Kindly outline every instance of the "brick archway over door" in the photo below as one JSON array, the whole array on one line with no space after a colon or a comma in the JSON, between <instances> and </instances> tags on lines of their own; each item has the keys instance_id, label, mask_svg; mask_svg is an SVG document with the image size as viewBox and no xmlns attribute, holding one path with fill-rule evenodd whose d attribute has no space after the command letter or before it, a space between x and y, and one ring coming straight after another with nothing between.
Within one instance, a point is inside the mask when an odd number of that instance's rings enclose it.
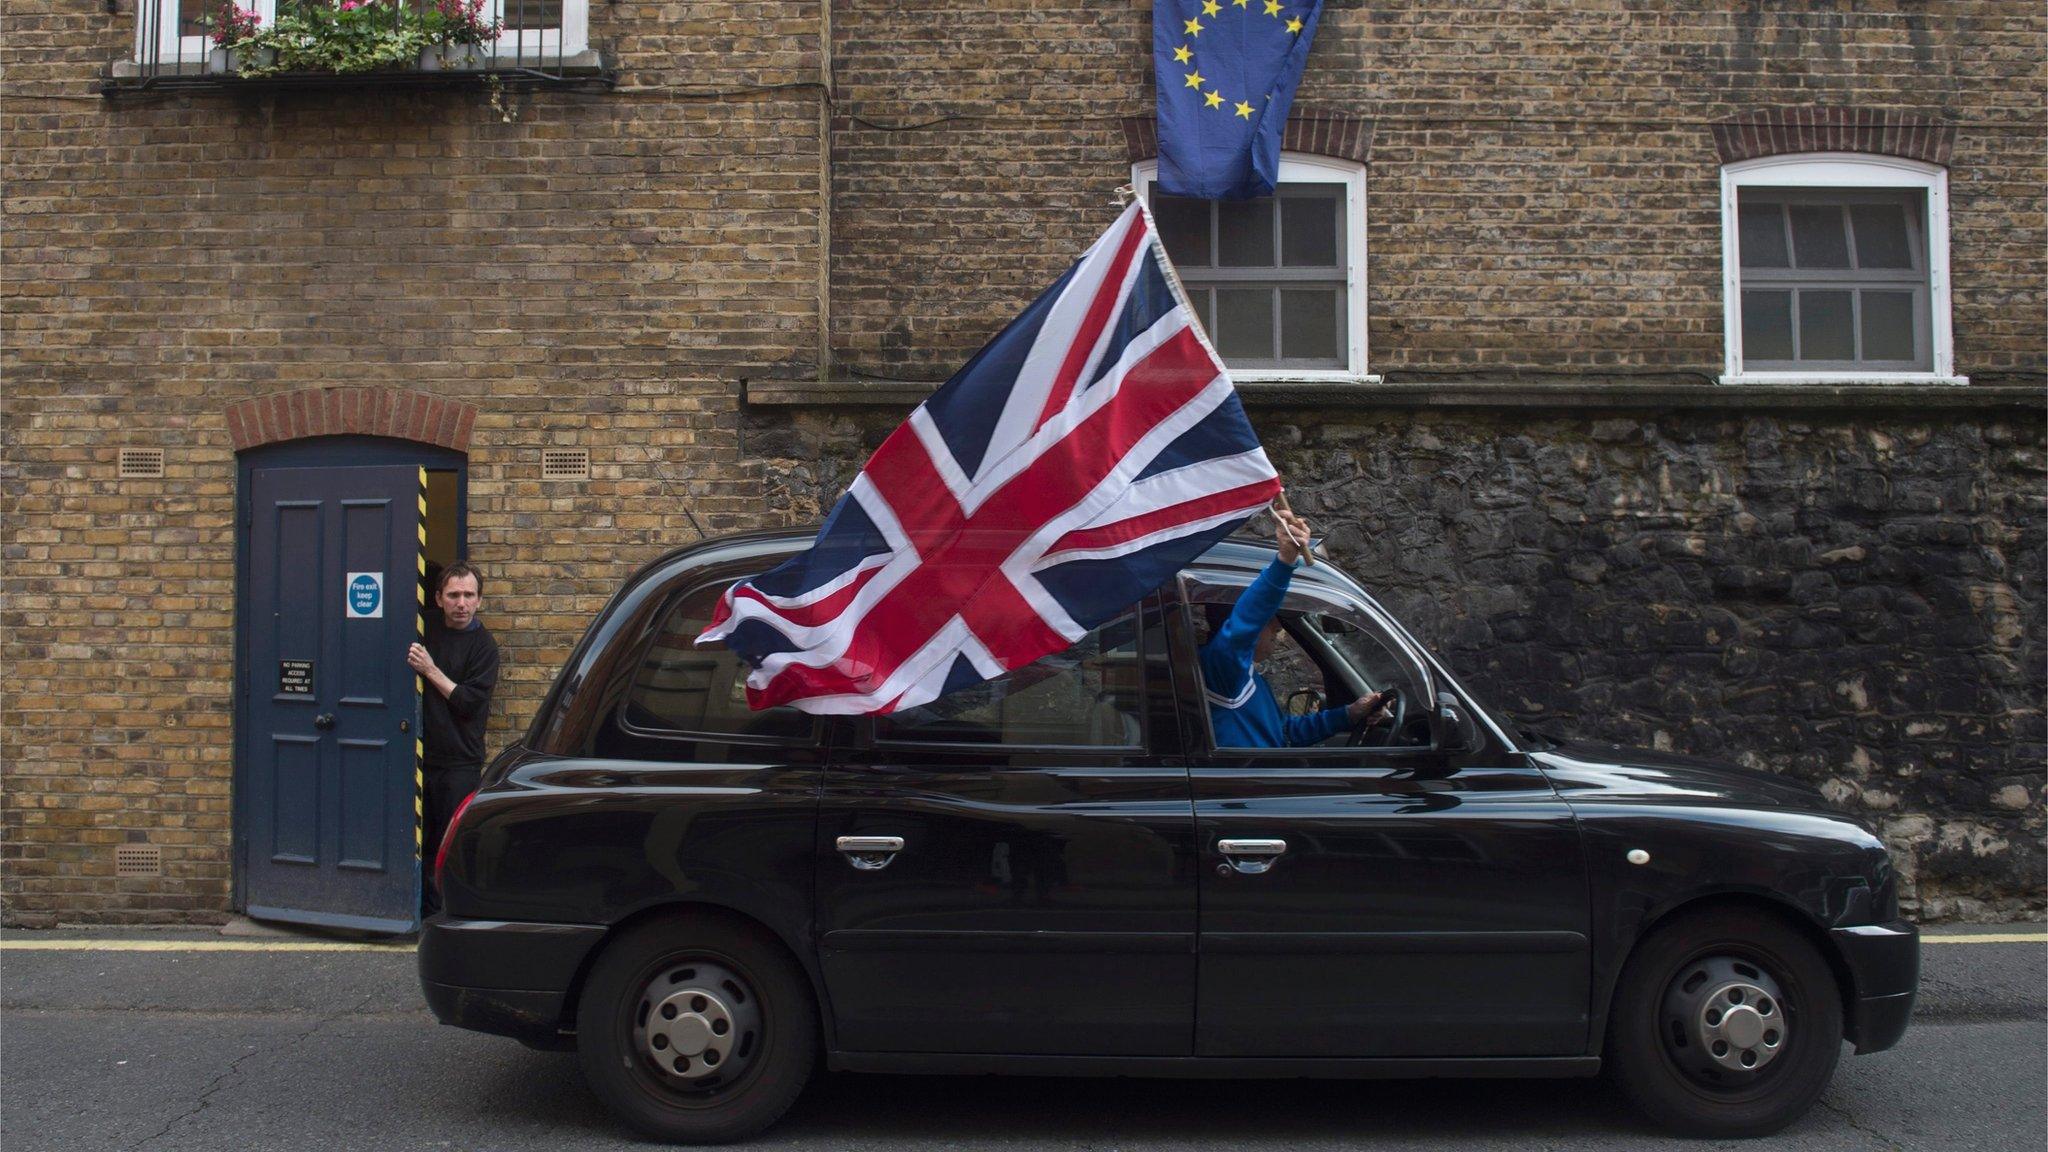
<instances>
[{"instance_id":1,"label":"brick archway over door","mask_svg":"<svg viewBox=\"0 0 2048 1152\"><path fill-rule=\"evenodd\" d=\"M368 435L404 439L466 453L473 429L476 409L466 402L415 391L364 387L326 387L283 392L236 402L226 409L226 425L236 452L272 443L330 435Z\"/></svg>"}]
</instances>

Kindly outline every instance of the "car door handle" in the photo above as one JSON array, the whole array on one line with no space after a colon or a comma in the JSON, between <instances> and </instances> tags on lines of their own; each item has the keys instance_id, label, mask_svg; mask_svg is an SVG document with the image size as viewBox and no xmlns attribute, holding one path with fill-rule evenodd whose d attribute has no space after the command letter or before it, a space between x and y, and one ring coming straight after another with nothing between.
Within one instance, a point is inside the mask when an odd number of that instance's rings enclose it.
<instances>
[{"instance_id":1,"label":"car door handle","mask_svg":"<svg viewBox=\"0 0 2048 1152\"><path fill-rule=\"evenodd\" d=\"M877 871L887 867L894 857L904 846L904 838L895 836L839 836L836 841L836 847L856 870Z\"/></svg>"},{"instance_id":2,"label":"car door handle","mask_svg":"<svg viewBox=\"0 0 2048 1152\"><path fill-rule=\"evenodd\" d=\"M1274 863L1287 849L1286 841L1279 839L1224 839L1217 842L1217 850L1227 858L1225 863L1218 866L1218 872L1226 874L1231 871L1249 875L1261 874L1271 869Z\"/></svg>"}]
</instances>

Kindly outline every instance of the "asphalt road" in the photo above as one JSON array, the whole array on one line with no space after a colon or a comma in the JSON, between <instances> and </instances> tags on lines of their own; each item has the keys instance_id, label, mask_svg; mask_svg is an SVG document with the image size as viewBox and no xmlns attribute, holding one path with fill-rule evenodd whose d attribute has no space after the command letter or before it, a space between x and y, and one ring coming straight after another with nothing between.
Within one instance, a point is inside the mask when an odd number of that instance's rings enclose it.
<instances>
[{"instance_id":1,"label":"asphalt road","mask_svg":"<svg viewBox=\"0 0 2048 1152\"><path fill-rule=\"evenodd\" d=\"M583 1086L573 1058L435 1025L419 1002L409 953L23 950L19 943L85 934L7 932L0 936L0 1137L8 1152L48 1149L599 1149L645 1147L611 1121ZM1645 1128L1601 1081L1235 1082L838 1076L817 1083L788 1119L749 1147L765 1149L1098 1148L1705 1149L1720 1145L1667 1139ZM1727 1145L1747 1149L2043 1149L2048 1063L2044 1055L2048 944L2027 943L1928 944L1920 1017L1897 1050L1844 1060L1821 1107L1771 1139ZM222 938L191 933L131 933L161 946Z\"/></svg>"}]
</instances>

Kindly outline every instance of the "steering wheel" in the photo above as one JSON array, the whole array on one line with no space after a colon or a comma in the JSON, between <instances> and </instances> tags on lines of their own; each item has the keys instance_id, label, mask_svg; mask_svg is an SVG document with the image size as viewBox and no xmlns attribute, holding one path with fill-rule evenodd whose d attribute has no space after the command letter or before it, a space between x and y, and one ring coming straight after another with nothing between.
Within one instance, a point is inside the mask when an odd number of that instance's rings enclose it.
<instances>
[{"instance_id":1,"label":"steering wheel","mask_svg":"<svg viewBox=\"0 0 2048 1152\"><path fill-rule=\"evenodd\" d=\"M1402 731L1406 720L1407 706L1406 698L1398 688L1390 688L1392 694L1390 720L1386 725L1384 738L1376 740L1370 738L1374 726L1370 717L1353 726L1348 737L1346 747L1391 745L1398 733Z\"/></svg>"}]
</instances>

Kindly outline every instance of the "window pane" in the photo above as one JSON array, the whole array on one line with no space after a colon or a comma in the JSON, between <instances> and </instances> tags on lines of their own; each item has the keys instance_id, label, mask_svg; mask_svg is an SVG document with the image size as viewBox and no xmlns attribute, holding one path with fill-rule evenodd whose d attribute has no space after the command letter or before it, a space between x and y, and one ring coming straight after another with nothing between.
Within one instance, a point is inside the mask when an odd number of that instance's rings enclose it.
<instances>
[{"instance_id":1,"label":"window pane","mask_svg":"<svg viewBox=\"0 0 2048 1152\"><path fill-rule=\"evenodd\" d=\"M1210 206L1208 201L1159 194L1155 188L1152 205L1154 219L1171 261L1180 267L1207 267L1210 263Z\"/></svg>"},{"instance_id":2,"label":"window pane","mask_svg":"<svg viewBox=\"0 0 2048 1152\"><path fill-rule=\"evenodd\" d=\"M562 0L502 0L504 26L507 31L530 30L551 30L559 27L561 22ZM512 49L514 45L500 44L500 52ZM532 47L530 42L528 46L529 54Z\"/></svg>"},{"instance_id":3,"label":"window pane","mask_svg":"<svg viewBox=\"0 0 2048 1152\"><path fill-rule=\"evenodd\" d=\"M1852 227L1854 231L1858 267L1865 269L1911 269L1915 266L1907 230L1908 226L1905 206L1895 204L1860 204L1851 206Z\"/></svg>"},{"instance_id":4,"label":"window pane","mask_svg":"<svg viewBox=\"0 0 2048 1152\"><path fill-rule=\"evenodd\" d=\"M734 653L721 649L698 649L693 641L706 628L723 589L713 588L693 593L672 611L638 669L625 709L626 722L638 729L766 736L808 737L814 729L813 717L786 706L754 712L746 702L744 681L750 667Z\"/></svg>"},{"instance_id":5,"label":"window pane","mask_svg":"<svg viewBox=\"0 0 2048 1152\"><path fill-rule=\"evenodd\" d=\"M1789 268L1789 255L1784 229L1783 204L1766 202L1754 204L1743 203L1739 207L1739 265L1746 268Z\"/></svg>"},{"instance_id":6,"label":"window pane","mask_svg":"<svg viewBox=\"0 0 2048 1152\"><path fill-rule=\"evenodd\" d=\"M1338 212L1342 202L1340 193L1319 193L1312 195L1291 195L1280 198L1282 264L1286 266L1330 267L1339 264L1337 245Z\"/></svg>"},{"instance_id":7,"label":"window pane","mask_svg":"<svg viewBox=\"0 0 2048 1152\"><path fill-rule=\"evenodd\" d=\"M999 678L964 688L923 706L876 718L877 737L884 740L981 744L1142 747L1142 669L1138 659L1136 618L1126 616L1096 630L1068 649Z\"/></svg>"},{"instance_id":8,"label":"window pane","mask_svg":"<svg viewBox=\"0 0 2048 1152\"><path fill-rule=\"evenodd\" d=\"M1274 205L1272 197L1255 200L1218 202L1219 265L1233 267L1271 267L1275 266Z\"/></svg>"},{"instance_id":9,"label":"window pane","mask_svg":"<svg viewBox=\"0 0 2048 1152\"><path fill-rule=\"evenodd\" d=\"M1743 291L1742 296L1742 351L1744 361L1791 360L1793 356L1791 317L1791 294L1787 291Z\"/></svg>"},{"instance_id":10,"label":"window pane","mask_svg":"<svg viewBox=\"0 0 2048 1152\"><path fill-rule=\"evenodd\" d=\"M1863 344L1862 360L1912 361L1916 359L1914 293L1905 291L1863 291L1860 303Z\"/></svg>"},{"instance_id":11,"label":"window pane","mask_svg":"<svg viewBox=\"0 0 2048 1152\"><path fill-rule=\"evenodd\" d=\"M205 0L179 0L177 11L178 35L182 37L192 37L208 35L211 30L207 24L207 19L219 10L219 5Z\"/></svg>"},{"instance_id":12,"label":"window pane","mask_svg":"<svg viewBox=\"0 0 2048 1152\"><path fill-rule=\"evenodd\" d=\"M1257 289L1216 289L1216 323L1212 336L1218 351L1227 360L1270 360L1274 357L1273 306L1273 290Z\"/></svg>"},{"instance_id":13,"label":"window pane","mask_svg":"<svg viewBox=\"0 0 2048 1152\"><path fill-rule=\"evenodd\" d=\"M1789 209L1795 256L1798 268L1808 269L1849 267L1848 250L1842 208L1838 205L1793 205Z\"/></svg>"},{"instance_id":14,"label":"window pane","mask_svg":"<svg viewBox=\"0 0 2048 1152\"><path fill-rule=\"evenodd\" d=\"M1339 294L1335 289L1281 291L1281 327L1282 359L1331 361L1341 359L1339 338L1338 307Z\"/></svg>"},{"instance_id":15,"label":"window pane","mask_svg":"<svg viewBox=\"0 0 2048 1152\"><path fill-rule=\"evenodd\" d=\"M1852 293L1845 290L1804 290L1799 293L1799 335L1800 359L1805 361L1824 360L1847 361L1855 358L1852 328Z\"/></svg>"}]
</instances>

